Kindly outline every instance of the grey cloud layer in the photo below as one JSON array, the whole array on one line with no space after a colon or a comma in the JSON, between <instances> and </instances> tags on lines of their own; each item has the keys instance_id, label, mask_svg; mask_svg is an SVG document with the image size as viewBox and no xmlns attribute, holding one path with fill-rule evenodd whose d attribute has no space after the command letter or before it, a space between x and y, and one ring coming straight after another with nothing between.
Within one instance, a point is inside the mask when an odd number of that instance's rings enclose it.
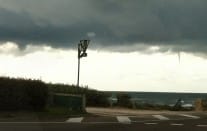
<instances>
[{"instance_id":1,"label":"grey cloud layer","mask_svg":"<svg viewBox=\"0 0 207 131\"><path fill-rule=\"evenodd\" d=\"M207 37L207 0L126 0L106 0L102 1L94 0L20 0L0 0L0 41L16 41L22 46L28 43L40 44L45 43L53 46L54 47L74 47L74 43L76 43L83 38L87 38L87 32L93 32L97 35L92 39L94 43L99 43L99 46L104 47L128 46L128 51L137 50L129 48L136 43L143 43L146 45L160 45L165 46L161 51L169 50L165 48L170 48L175 51L200 52L207 52L207 43L206 45Z\"/></svg>"}]
</instances>

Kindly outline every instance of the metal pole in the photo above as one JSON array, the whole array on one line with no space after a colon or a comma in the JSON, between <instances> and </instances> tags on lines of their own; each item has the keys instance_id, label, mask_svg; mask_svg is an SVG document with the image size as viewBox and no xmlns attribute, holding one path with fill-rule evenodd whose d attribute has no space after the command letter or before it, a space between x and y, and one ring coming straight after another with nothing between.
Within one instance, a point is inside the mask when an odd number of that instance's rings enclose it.
<instances>
[{"instance_id":1,"label":"metal pole","mask_svg":"<svg viewBox=\"0 0 207 131\"><path fill-rule=\"evenodd\" d=\"M77 87L79 87L79 83L80 69L80 58L85 57L87 57L86 49L87 49L89 42L89 40L81 40L79 44L78 45L78 74L77 83Z\"/></svg>"},{"instance_id":2,"label":"metal pole","mask_svg":"<svg viewBox=\"0 0 207 131\"><path fill-rule=\"evenodd\" d=\"M80 68L80 49L78 47L78 74L77 83L77 87L79 87L79 80Z\"/></svg>"},{"instance_id":3,"label":"metal pole","mask_svg":"<svg viewBox=\"0 0 207 131\"><path fill-rule=\"evenodd\" d=\"M78 58L78 76L77 83L77 87L79 87L79 80L80 68L80 58Z\"/></svg>"}]
</instances>

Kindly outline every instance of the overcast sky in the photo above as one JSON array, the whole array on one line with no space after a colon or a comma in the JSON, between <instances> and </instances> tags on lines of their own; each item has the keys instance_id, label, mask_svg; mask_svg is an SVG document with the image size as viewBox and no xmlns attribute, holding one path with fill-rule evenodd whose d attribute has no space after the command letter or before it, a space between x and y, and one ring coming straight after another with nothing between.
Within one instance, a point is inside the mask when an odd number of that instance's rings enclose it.
<instances>
[{"instance_id":1,"label":"overcast sky","mask_svg":"<svg viewBox=\"0 0 207 131\"><path fill-rule=\"evenodd\" d=\"M91 42L89 46L88 57L81 60L81 84L100 90L123 90L146 91L167 91L190 92L207 92L205 88L207 78L205 68L207 65L206 57L207 53L207 0L104 0L99 1L95 0L0 0L0 75L5 76L32 78L40 78L45 81L50 82L58 82L72 84L76 84L77 66L77 43L82 39L90 39Z\"/></svg>"}]
</instances>

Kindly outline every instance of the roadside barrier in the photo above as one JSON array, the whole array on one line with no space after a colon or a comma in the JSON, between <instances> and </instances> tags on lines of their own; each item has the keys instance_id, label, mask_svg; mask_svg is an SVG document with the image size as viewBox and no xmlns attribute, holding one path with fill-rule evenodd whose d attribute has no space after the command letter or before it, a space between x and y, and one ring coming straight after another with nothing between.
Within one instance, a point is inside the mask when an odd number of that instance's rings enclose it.
<instances>
[{"instance_id":1,"label":"roadside barrier","mask_svg":"<svg viewBox=\"0 0 207 131\"><path fill-rule=\"evenodd\" d=\"M85 95L80 95L68 94L58 93L54 93L56 94L52 94L52 103L53 105L58 106L69 108L69 109L74 110L85 111Z\"/></svg>"}]
</instances>

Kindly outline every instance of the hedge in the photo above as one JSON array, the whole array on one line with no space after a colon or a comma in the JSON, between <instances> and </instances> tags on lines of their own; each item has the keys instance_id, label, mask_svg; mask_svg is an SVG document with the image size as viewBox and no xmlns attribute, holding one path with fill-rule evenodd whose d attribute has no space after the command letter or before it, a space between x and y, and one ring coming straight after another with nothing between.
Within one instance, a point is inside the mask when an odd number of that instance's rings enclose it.
<instances>
[{"instance_id":1,"label":"hedge","mask_svg":"<svg viewBox=\"0 0 207 131\"><path fill-rule=\"evenodd\" d=\"M18 79L14 79L10 78L0 77L0 110L40 110L44 108L46 106L48 97L48 90L47 85L42 82L38 80L32 80Z\"/></svg>"}]
</instances>

